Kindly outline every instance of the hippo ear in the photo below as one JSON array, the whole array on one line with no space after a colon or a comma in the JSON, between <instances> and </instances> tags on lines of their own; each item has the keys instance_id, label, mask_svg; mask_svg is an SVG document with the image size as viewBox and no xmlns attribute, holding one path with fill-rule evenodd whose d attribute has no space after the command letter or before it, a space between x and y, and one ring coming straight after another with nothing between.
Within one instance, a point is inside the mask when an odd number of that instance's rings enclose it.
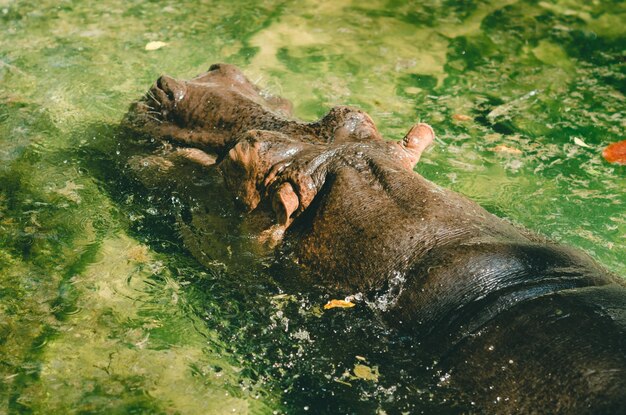
<instances>
[{"instance_id":1,"label":"hippo ear","mask_svg":"<svg viewBox=\"0 0 626 415\"><path fill-rule=\"evenodd\" d=\"M410 129L401 142L401 146L405 149L409 156L409 161L411 164L410 168L412 169L418 162L424 150L432 144L435 139L435 134L433 129L428 124L422 123L417 123Z\"/></svg>"}]
</instances>

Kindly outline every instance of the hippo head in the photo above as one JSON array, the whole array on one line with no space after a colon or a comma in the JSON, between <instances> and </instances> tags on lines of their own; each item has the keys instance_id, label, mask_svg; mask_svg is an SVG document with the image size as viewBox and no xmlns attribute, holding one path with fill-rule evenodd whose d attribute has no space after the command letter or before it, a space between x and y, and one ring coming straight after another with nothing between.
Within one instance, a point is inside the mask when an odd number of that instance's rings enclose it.
<instances>
[{"instance_id":1,"label":"hippo head","mask_svg":"<svg viewBox=\"0 0 626 415\"><path fill-rule=\"evenodd\" d=\"M359 109L343 106L334 107L318 121L307 123L289 118L291 105L287 100L269 95L253 84L236 68L230 65L212 65L208 72L190 80L179 80L162 75L142 99L131 106L125 124L134 131L167 143L157 158L161 166L175 164L181 159L219 170L226 185L246 211L258 213L267 219L258 227L259 239L274 245L286 237L286 246L293 246L303 263L333 265L322 258L334 257L356 262L368 268L368 274L384 275L372 265L377 261L377 254L362 258L347 251L353 240L366 237L375 251L401 250L402 246L392 247L393 233L408 231L404 217L415 214L404 199L413 180L413 170L423 150L434 141L434 132L428 124L419 123L413 126L401 141L384 140L369 115ZM385 228L378 236L368 230L365 234L358 223L345 220L351 217L360 220L373 220ZM387 195L382 201L368 203L373 191ZM406 180L388 180L389 174L401 173ZM158 170L153 173L143 173L151 181L162 172ZM336 274L335 268L322 270L329 275ZM373 219L372 215L381 215L380 219ZM293 237L301 231L305 236Z\"/></svg>"},{"instance_id":2,"label":"hippo head","mask_svg":"<svg viewBox=\"0 0 626 415\"><path fill-rule=\"evenodd\" d=\"M368 115L351 107L336 107L318 121L309 124L288 118L290 106L286 100L266 95L232 66L220 64L194 79L183 81L162 75L142 100L132 106L125 123L133 130L165 141L158 154L143 158L137 167L155 162L154 177L169 173L180 186L175 188L178 195L210 193L211 207L222 207L218 197L204 187L189 186L190 174L208 175L199 165L219 170L225 184L246 209L274 221L256 236L258 228L244 233L244 239L259 240L263 233L283 238L278 262L287 264L289 271L275 273L300 285L307 282L329 290L334 298L344 295L362 299L391 325L419 340L414 350L431 352L442 363L430 368L441 382L459 390L475 412L532 412L554 403L546 412L617 413L624 406L624 285L600 268L591 258L575 250L558 246L496 217L465 197L435 185L413 171L422 151L435 139L432 128L419 122L399 141L384 141ZM179 223L184 244L200 260L219 249L210 243L231 232L233 227L205 219L212 213L195 205ZM174 169L182 157L184 166L192 169ZM291 273L293 262L303 266Z\"/></svg>"},{"instance_id":3,"label":"hippo head","mask_svg":"<svg viewBox=\"0 0 626 415\"><path fill-rule=\"evenodd\" d=\"M166 75L159 77L143 98L132 105L124 123L134 129L152 137L170 140L214 151L218 151L230 145L239 133L256 128L268 128L282 124L291 113L291 103L287 100L266 94L248 80L239 69L231 65L223 64L215 64L210 67L208 71L190 80L178 80Z\"/></svg>"},{"instance_id":4,"label":"hippo head","mask_svg":"<svg viewBox=\"0 0 626 415\"><path fill-rule=\"evenodd\" d=\"M434 133L428 125L420 123L414 126L402 141L384 141L369 115L358 109L342 106L333 108L317 122L306 123L290 119L291 105L288 100L267 94L247 79L238 68L226 64L211 65L208 71L190 80L180 80L164 75L158 79L143 98L132 105L126 119L126 125L151 137L164 139L177 146L177 153L202 164L217 162L227 184L241 203L251 212L262 202L276 213L277 223L287 227L293 218L307 209L324 184L328 175L343 167L366 171L370 171L384 165L392 169L412 170L423 150L433 141ZM216 153L206 158L202 152Z\"/></svg>"}]
</instances>

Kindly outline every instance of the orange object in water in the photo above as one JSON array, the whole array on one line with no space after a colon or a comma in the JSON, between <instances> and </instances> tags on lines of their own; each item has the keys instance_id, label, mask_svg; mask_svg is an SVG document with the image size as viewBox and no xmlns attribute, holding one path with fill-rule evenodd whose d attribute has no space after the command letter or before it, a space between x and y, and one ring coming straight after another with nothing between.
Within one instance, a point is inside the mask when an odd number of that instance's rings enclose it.
<instances>
[{"instance_id":1,"label":"orange object in water","mask_svg":"<svg viewBox=\"0 0 626 415\"><path fill-rule=\"evenodd\" d=\"M349 301L334 299L329 301L325 306L324 304L324 309L341 308L350 308L355 306L355 304Z\"/></svg>"},{"instance_id":2,"label":"orange object in water","mask_svg":"<svg viewBox=\"0 0 626 415\"><path fill-rule=\"evenodd\" d=\"M626 165L626 140L624 140L619 142L613 143L605 148L602 154L607 161L611 163L615 163L623 165Z\"/></svg>"}]
</instances>

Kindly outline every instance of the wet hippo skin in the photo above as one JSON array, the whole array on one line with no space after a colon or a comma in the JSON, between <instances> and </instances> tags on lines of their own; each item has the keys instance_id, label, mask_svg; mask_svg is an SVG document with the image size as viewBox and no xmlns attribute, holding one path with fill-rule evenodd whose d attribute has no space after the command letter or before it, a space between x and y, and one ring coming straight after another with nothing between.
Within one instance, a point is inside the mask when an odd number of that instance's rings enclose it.
<instances>
[{"instance_id":1,"label":"wet hippo skin","mask_svg":"<svg viewBox=\"0 0 626 415\"><path fill-rule=\"evenodd\" d=\"M401 141L384 141L367 113L348 107L336 107L317 122L305 123L292 119L289 101L265 94L232 65L218 64L196 78L185 81L161 76L142 100L133 104L124 122L127 128L169 143L171 161L181 158L220 170L227 186L248 212L272 212L271 236L283 256L296 259L312 283L346 294L363 293L377 308L387 323L431 348L449 377L441 381L458 393L459 399L479 413L624 413L626 409L626 283L606 271L584 253L551 242L503 221L463 196L437 186L413 171L424 149L434 140L434 132L427 124L415 124Z\"/></svg>"}]
</instances>

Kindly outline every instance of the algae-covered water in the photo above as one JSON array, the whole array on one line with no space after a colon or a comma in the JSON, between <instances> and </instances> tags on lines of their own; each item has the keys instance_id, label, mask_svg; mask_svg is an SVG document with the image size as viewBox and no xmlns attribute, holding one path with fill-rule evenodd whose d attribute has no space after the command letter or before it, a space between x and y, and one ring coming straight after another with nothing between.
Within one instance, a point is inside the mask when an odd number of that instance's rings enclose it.
<instances>
[{"instance_id":1,"label":"algae-covered water","mask_svg":"<svg viewBox=\"0 0 626 415\"><path fill-rule=\"evenodd\" d=\"M234 413L436 413L450 410L434 379L442 374L417 359L419 345L384 328L365 307L324 312L321 307L327 295L286 290L275 283L270 258L243 249L238 230L239 215L214 174L192 184L188 192L203 195L195 207L186 198L159 188L146 189L129 179L116 160L126 157L117 126L127 108L162 72L182 78L197 75L215 62L235 63L266 90L292 99L297 116L309 120L323 115L331 105L350 104L367 110L387 138L399 139L417 119L430 123L438 133L437 145L424 156L417 170L427 178L469 196L497 214L561 242L582 248L615 273L626 277L626 167L606 163L600 153L607 144L626 138L626 3L622 1L547 0L543 1L220 1L0 1L0 413L165 413L169 414ZM206 209L209 226L204 237L213 249L200 265L181 243L180 217L189 209Z\"/></svg>"}]
</instances>

